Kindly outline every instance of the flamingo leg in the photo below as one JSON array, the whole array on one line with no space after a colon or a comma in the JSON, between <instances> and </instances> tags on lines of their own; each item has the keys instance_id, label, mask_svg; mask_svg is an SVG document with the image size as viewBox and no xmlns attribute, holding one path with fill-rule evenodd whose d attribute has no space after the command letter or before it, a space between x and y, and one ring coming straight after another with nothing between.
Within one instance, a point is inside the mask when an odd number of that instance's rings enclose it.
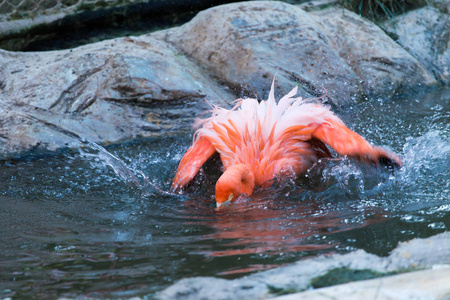
<instances>
[{"instance_id":1,"label":"flamingo leg","mask_svg":"<svg viewBox=\"0 0 450 300\"><path fill-rule=\"evenodd\" d=\"M181 189L191 182L201 167L216 151L212 144L208 139L204 138L199 138L187 151L184 155L180 162L174 179L172 183L171 190L173 192Z\"/></svg>"},{"instance_id":2,"label":"flamingo leg","mask_svg":"<svg viewBox=\"0 0 450 300\"><path fill-rule=\"evenodd\" d=\"M345 126L342 122L335 120L327 120L318 126L312 134L313 137L318 139L332 147L339 155L353 157L361 161L368 163L373 163L378 166L380 164L395 167L402 167L402 160L395 154L385 150L380 147L373 146L362 137Z\"/></svg>"}]
</instances>

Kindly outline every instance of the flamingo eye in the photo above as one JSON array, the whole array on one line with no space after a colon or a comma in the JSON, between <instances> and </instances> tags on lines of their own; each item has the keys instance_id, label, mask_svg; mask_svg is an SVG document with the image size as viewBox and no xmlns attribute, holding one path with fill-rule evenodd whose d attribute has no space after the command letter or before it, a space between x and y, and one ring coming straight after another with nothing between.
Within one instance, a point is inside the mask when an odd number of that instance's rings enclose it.
<instances>
[{"instance_id":1,"label":"flamingo eye","mask_svg":"<svg viewBox=\"0 0 450 300\"><path fill-rule=\"evenodd\" d=\"M226 201L231 201L233 198L233 193L230 193L229 197L228 195L228 200Z\"/></svg>"}]
</instances>

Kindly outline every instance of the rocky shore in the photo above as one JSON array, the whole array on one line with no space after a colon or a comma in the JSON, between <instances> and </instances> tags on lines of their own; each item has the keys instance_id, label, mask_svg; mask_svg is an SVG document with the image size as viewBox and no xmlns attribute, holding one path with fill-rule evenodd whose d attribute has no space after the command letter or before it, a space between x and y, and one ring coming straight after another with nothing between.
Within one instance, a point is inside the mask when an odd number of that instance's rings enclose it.
<instances>
[{"instance_id":1,"label":"rocky shore","mask_svg":"<svg viewBox=\"0 0 450 300\"><path fill-rule=\"evenodd\" d=\"M273 1L254 1L218 6L201 12L185 25L141 36L114 39L66 50L43 52L12 52L0 50L0 159L8 159L30 154L52 152L80 146L80 141L87 140L103 144L109 144L189 130L190 125L197 115L209 108L205 100L214 105L226 106L236 98L246 96L265 99L273 77L276 73L276 91L280 96L299 84L299 94L304 97L321 96L326 88L328 95L326 101L336 106L347 105L364 96L383 96L416 91L448 84L450 60L449 41L449 15L431 7L422 8L385 23L382 28L339 6L303 5L294 5Z\"/></svg>"}]
</instances>

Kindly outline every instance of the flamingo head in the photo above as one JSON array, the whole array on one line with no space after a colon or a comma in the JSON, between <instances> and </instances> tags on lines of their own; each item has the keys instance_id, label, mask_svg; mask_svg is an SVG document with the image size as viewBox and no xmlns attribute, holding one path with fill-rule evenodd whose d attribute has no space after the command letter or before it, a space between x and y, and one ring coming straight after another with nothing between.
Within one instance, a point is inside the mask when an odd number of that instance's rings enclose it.
<instances>
[{"instance_id":1,"label":"flamingo head","mask_svg":"<svg viewBox=\"0 0 450 300\"><path fill-rule=\"evenodd\" d=\"M217 205L217 207L233 202L236 198L243 194L251 195L253 192L255 184L254 176L250 170L246 165L242 164L239 164L228 167L226 170L218 180L216 184L216 189L215 194Z\"/></svg>"}]
</instances>

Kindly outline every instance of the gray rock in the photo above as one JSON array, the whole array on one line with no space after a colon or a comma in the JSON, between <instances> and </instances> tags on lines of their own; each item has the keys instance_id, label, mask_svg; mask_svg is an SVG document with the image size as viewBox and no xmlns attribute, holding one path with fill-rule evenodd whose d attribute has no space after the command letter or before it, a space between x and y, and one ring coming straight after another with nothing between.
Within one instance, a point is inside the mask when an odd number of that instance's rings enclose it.
<instances>
[{"instance_id":1,"label":"gray rock","mask_svg":"<svg viewBox=\"0 0 450 300\"><path fill-rule=\"evenodd\" d=\"M150 35L138 38L129 38L112 40L63 51L31 53L17 53L0 51L0 94L2 106L0 112L1 127L0 132L0 158L5 158L29 151L53 151L67 147L80 147L80 140L84 139L105 144L158 135L169 130L177 130L189 128L200 111L210 108L204 100L206 98L213 104L228 106L226 101L235 98L204 74L202 70L178 53L176 49L162 41L155 39Z\"/></svg>"},{"instance_id":2,"label":"gray rock","mask_svg":"<svg viewBox=\"0 0 450 300\"><path fill-rule=\"evenodd\" d=\"M200 13L190 22L169 32L167 39L201 64L206 66L218 77L237 89L244 95L266 98L270 87L266 84L277 72L278 93L284 94L291 90L293 86L300 85L299 93L305 97L323 95L323 90L321 86L325 87L334 103L347 103L359 89L358 78L352 70L332 47L329 37L321 32L315 19L301 8L281 2L258 1L238 3L211 8Z\"/></svg>"},{"instance_id":3,"label":"gray rock","mask_svg":"<svg viewBox=\"0 0 450 300\"><path fill-rule=\"evenodd\" d=\"M432 73L413 56L397 44L376 25L345 9L340 9L338 13L335 7L311 12L322 31L329 39L333 47L344 61L351 68L358 78L364 93L370 95L391 95L397 92L406 92L421 86L436 86L437 82Z\"/></svg>"},{"instance_id":4,"label":"gray rock","mask_svg":"<svg viewBox=\"0 0 450 300\"><path fill-rule=\"evenodd\" d=\"M343 255L323 256L299 261L290 265L250 275L241 279L229 280L207 277L184 279L158 293L157 298L166 300L173 299L180 299L187 295L192 299L262 299L275 296L280 293L303 291L311 287L311 281L315 278L325 275L333 269L344 268L351 270L368 270L380 273L402 272L430 268L436 265L450 264L450 231L425 239L415 239L401 244L387 257L379 257L360 250ZM246 291L245 296L241 291Z\"/></svg>"},{"instance_id":5,"label":"gray rock","mask_svg":"<svg viewBox=\"0 0 450 300\"><path fill-rule=\"evenodd\" d=\"M173 286L168 288L158 295L156 299L178 299L182 300L213 299L260 299L270 295L268 287L266 283L255 280L251 280L244 279L237 281L231 281L223 279L210 277L198 277L196 278L188 278L180 280Z\"/></svg>"},{"instance_id":6,"label":"gray rock","mask_svg":"<svg viewBox=\"0 0 450 300\"><path fill-rule=\"evenodd\" d=\"M430 6L408 12L407 14L399 16L383 24L383 28L392 35L397 37L396 41L405 48L408 52L419 60L441 83L446 84L450 83L450 15Z\"/></svg>"},{"instance_id":7,"label":"gray rock","mask_svg":"<svg viewBox=\"0 0 450 300\"><path fill-rule=\"evenodd\" d=\"M362 91L367 94L391 94L395 92L403 92L417 86L437 85L436 79L421 63L395 42L377 26L342 8L333 6L326 9L307 12L299 6L293 6L285 3L258 1L232 4L213 8L200 13L190 22L181 27L168 31L166 39L211 70L214 74L245 94L254 95L265 98L268 92L267 79L278 70L278 83L280 93L286 93L294 85L300 85L300 94L306 96L322 94L322 86L328 90L329 98L336 104L348 104L354 95Z\"/></svg>"},{"instance_id":8,"label":"gray rock","mask_svg":"<svg viewBox=\"0 0 450 300\"><path fill-rule=\"evenodd\" d=\"M450 295L450 287L449 283L450 277L450 265L432 270L426 270L368 280L361 281L308 291L273 298L277 300L286 300L307 299L316 300L339 299L354 300L365 299L393 299L400 300L421 299L425 300L436 299L449 299Z\"/></svg>"},{"instance_id":9,"label":"gray rock","mask_svg":"<svg viewBox=\"0 0 450 300\"><path fill-rule=\"evenodd\" d=\"M36 1L32 0L12 1L1 0L0 5L0 48L13 51L20 51L34 49L57 49L61 47L73 48L89 41L93 42L103 40L107 37L127 36L136 32L136 28L145 32L149 32L175 25L189 19L199 11L212 6L229 2L234 0L113 0L103 1L91 0L69 1L64 2L58 1Z\"/></svg>"}]
</instances>

